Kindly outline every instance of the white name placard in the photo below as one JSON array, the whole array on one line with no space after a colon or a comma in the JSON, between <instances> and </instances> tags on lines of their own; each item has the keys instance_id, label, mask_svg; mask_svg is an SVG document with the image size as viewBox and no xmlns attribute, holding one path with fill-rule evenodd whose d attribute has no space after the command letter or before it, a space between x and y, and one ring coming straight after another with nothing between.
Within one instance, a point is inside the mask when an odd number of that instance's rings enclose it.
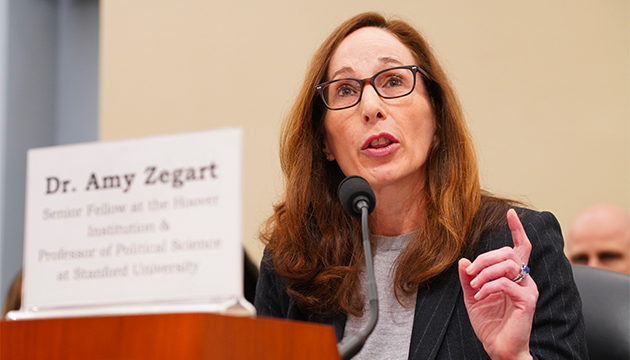
<instances>
[{"instance_id":1,"label":"white name placard","mask_svg":"<svg viewBox=\"0 0 630 360\"><path fill-rule=\"evenodd\" d=\"M165 312L208 309L219 311L243 298L243 269L241 189L242 131L239 127L211 131L149 138L33 149L28 152L28 165L22 317L44 317L65 312L69 314Z\"/></svg>"}]
</instances>

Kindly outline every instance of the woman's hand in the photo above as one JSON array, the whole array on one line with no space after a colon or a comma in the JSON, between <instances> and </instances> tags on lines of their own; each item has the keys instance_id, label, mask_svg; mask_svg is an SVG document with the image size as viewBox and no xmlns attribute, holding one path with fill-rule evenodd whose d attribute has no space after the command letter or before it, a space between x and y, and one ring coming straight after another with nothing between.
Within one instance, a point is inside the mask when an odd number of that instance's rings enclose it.
<instances>
[{"instance_id":1,"label":"woman's hand","mask_svg":"<svg viewBox=\"0 0 630 360\"><path fill-rule=\"evenodd\" d=\"M527 264L531 250L531 244L515 211L511 208L507 213L508 224L513 238L514 248L506 247L481 254L472 263L463 257L459 262L459 276L463 291L465 303L472 326L477 336L492 359L532 359L528 349L533 317L538 297L538 289L532 278L528 275L518 283L513 281L520 272L522 264Z\"/></svg>"}]
</instances>

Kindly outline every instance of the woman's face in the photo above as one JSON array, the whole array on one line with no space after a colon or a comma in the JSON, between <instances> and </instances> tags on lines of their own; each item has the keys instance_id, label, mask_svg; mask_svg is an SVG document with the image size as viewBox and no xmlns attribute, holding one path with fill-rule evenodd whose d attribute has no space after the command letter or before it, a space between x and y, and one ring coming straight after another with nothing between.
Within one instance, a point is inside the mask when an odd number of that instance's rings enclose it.
<instances>
[{"instance_id":1,"label":"woman's face","mask_svg":"<svg viewBox=\"0 0 630 360\"><path fill-rule=\"evenodd\" d=\"M325 131L324 152L330 155L328 160L336 160L341 169L346 176L357 175L364 177L376 191L383 186L399 184L415 184L423 186L425 177L425 165L435 130L435 121L429 98L422 81L421 76L418 72L415 90L407 96L393 99L381 99L370 83L365 85L361 101L356 106L341 110L328 110L325 117L324 125ZM382 29L371 27L366 27L353 32L342 41L332 56L327 73L328 80L343 78L368 78L380 71L388 68L405 65L417 65L410 50L390 33Z\"/></svg>"}]
</instances>

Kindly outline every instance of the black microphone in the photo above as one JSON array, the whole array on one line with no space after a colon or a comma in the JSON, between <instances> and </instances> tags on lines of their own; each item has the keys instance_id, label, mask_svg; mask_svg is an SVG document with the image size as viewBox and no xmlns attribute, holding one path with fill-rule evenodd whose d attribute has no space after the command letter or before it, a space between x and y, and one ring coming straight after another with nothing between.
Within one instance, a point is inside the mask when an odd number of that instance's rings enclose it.
<instances>
[{"instance_id":1,"label":"black microphone","mask_svg":"<svg viewBox=\"0 0 630 360\"><path fill-rule=\"evenodd\" d=\"M360 201L367 201L368 213L369 215L374 210L376 202L375 195L368 182L362 177L354 175L347 177L339 184L338 191L338 196L345 211L350 215L356 218L360 218L362 214L361 207L358 206Z\"/></svg>"},{"instance_id":2,"label":"black microphone","mask_svg":"<svg viewBox=\"0 0 630 360\"><path fill-rule=\"evenodd\" d=\"M368 290L370 309L370 317L367 325L353 336L345 339L338 344L338 350L342 360L347 360L353 357L360 351L369 335L371 334L378 320L378 298L374 273L370 242L369 238L368 219L368 215L374 210L376 202L375 195L368 182L360 176L348 176L339 184L338 191L338 195L344 209L349 215L357 218L361 218L363 243L368 286Z\"/></svg>"}]
</instances>

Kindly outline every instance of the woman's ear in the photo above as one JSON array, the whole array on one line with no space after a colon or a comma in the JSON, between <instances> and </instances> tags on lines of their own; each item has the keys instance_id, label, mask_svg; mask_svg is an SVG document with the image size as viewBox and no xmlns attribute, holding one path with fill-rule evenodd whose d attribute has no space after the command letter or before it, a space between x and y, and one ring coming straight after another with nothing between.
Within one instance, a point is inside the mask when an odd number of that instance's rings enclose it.
<instances>
[{"instance_id":1,"label":"woman's ear","mask_svg":"<svg viewBox=\"0 0 630 360\"><path fill-rule=\"evenodd\" d=\"M325 155L327 161L334 161L335 159L334 155L330 152L327 139L325 135L323 141L324 147L322 150Z\"/></svg>"}]
</instances>

